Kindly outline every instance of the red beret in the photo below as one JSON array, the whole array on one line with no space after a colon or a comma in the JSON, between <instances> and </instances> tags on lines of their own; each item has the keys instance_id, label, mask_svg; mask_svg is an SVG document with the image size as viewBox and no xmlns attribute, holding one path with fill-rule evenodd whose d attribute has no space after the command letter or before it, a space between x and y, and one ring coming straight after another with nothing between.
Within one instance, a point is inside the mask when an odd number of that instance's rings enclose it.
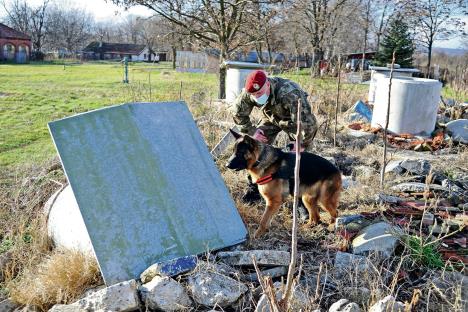
<instances>
[{"instance_id":1,"label":"red beret","mask_svg":"<svg viewBox=\"0 0 468 312\"><path fill-rule=\"evenodd\" d=\"M267 80L267 76L265 72L261 70L255 70L248 75L246 79L245 88L248 93L253 93L259 91L264 85Z\"/></svg>"}]
</instances>

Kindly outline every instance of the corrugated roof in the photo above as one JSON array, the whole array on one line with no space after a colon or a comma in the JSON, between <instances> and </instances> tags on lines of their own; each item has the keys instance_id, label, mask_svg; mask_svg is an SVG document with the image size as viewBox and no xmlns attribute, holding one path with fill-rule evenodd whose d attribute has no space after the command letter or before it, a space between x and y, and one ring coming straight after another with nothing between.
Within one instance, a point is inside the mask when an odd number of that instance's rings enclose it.
<instances>
[{"instance_id":1,"label":"corrugated roof","mask_svg":"<svg viewBox=\"0 0 468 312\"><path fill-rule=\"evenodd\" d=\"M96 42L91 42L88 46L83 49L83 52L106 53L129 54L140 54L146 46L144 45L135 44L121 43L110 43L102 42L102 43L95 41Z\"/></svg>"},{"instance_id":2,"label":"corrugated roof","mask_svg":"<svg viewBox=\"0 0 468 312\"><path fill-rule=\"evenodd\" d=\"M15 39L20 39L29 40L32 38L26 34L22 32L16 30L4 24L0 23L0 38Z\"/></svg>"}]
</instances>

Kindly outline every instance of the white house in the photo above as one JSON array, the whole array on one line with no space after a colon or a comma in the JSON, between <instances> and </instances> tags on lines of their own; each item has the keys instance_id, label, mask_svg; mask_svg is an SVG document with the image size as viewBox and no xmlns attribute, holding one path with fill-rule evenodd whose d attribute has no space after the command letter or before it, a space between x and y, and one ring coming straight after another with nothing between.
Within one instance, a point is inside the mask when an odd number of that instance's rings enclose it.
<instances>
[{"instance_id":1,"label":"white house","mask_svg":"<svg viewBox=\"0 0 468 312\"><path fill-rule=\"evenodd\" d=\"M147 46L138 44L116 43L112 43L100 42L94 41L96 42L91 42L88 46L83 49L82 53L83 59L100 60L105 60L122 59L125 57L132 61L153 61L166 60L166 52L151 52Z\"/></svg>"}]
</instances>

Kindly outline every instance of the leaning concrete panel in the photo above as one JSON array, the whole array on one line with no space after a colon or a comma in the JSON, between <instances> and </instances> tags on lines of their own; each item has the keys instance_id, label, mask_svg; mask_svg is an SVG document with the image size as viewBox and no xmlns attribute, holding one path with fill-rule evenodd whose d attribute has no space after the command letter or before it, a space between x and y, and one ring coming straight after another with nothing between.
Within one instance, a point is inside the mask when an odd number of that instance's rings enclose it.
<instances>
[{"instance_id":1,"label":"leaning concrete panel","mask_svg":"<svg viewBox=\"0 0 468 312\"><path fill-rule=\"evenodd\" d=\"M97 110L49 123L49 128L88 231L106 284L111 284L137 277L151 264L183 256L201 253L210 249L217 249L243 242L247 232L219 173L185 103L175 102L171 103L142 103L126 104Z\"/></svg>"}]
</instances>

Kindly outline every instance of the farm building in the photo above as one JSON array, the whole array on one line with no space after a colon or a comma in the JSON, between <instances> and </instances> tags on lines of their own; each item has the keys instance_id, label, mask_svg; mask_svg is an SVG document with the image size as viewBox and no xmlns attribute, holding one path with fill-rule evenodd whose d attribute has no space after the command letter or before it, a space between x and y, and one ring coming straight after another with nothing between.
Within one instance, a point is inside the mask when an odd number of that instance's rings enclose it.
<instances>
[{"instance_id":1,"label":"farm building","mask_svg":"<svg viewBox=\"0 0 468 312\"><path fill-rule=\"evenodd\" d=\"M31 53L31 38L27 35L21 32L0 23L0 61L7 61L19 63L26 63L29 61Z\"/></svg>"},{"instance_id":2,"label":"farm building","mask_svg":"<svg viewBox=\"0 0 468 312\"><path fill-rule=\"evenodd\" d=\"M188 72L218 73L219 69L219 51L215 49L207 49L204 51L197 52L189 51L177 51L176 57L177 67L177 71Z\"/></svg>"},{"instance_id":3,"label":"farm building","mask_svg":"<svg viewBox=\"0 0 468 312\"><path fill-rule=\"evenodd\" d=\"M119 60L125 57L132 61L167 61L167 52L158 52L150 51L147 46L138 44L118 43L114 43L98 42L96 41L91 43L82 50L82 58L90 60Z\"/></svg>"}]
</instances>

